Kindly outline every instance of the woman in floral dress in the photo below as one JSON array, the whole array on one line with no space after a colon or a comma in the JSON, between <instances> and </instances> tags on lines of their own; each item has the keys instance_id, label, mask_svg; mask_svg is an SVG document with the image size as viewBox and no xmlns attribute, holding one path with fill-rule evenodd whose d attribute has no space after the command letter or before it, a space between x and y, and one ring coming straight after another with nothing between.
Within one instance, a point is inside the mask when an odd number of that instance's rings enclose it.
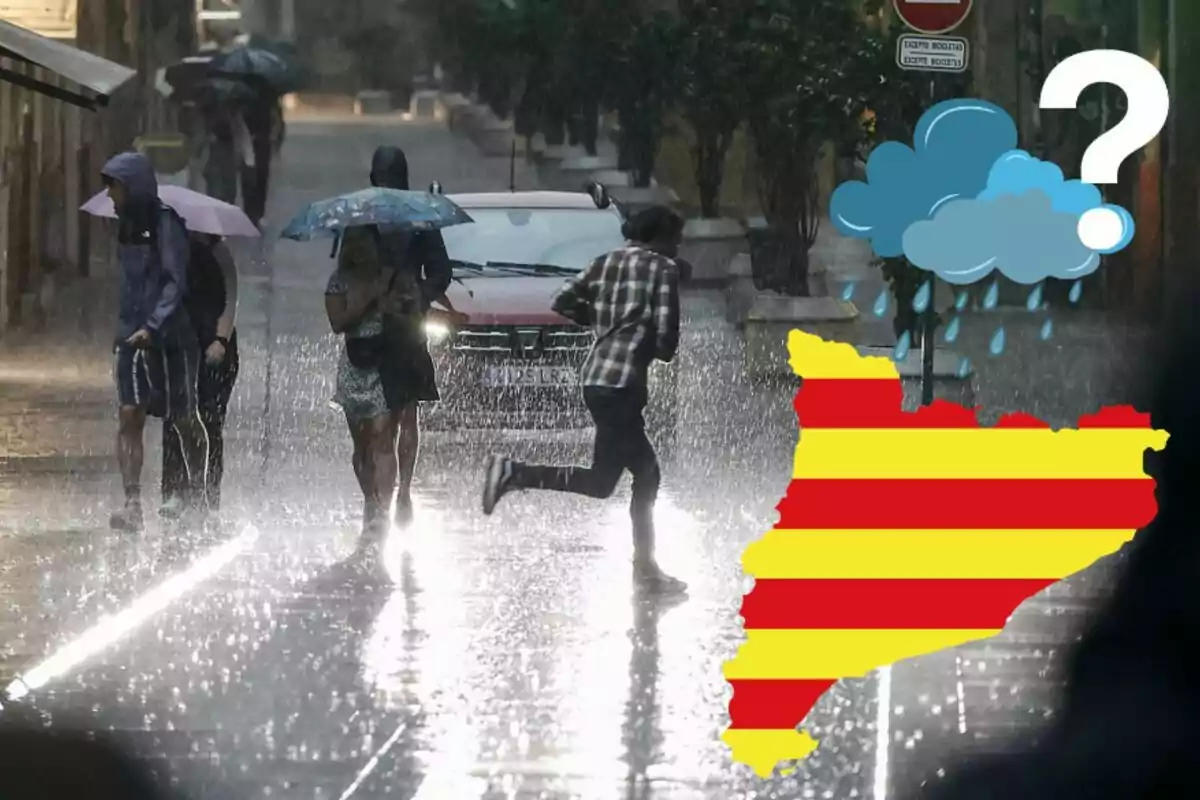
<instances>
[{"instance_id":1,"label":"woman in floral dress","mask_svg":"<svg viewBox=\"0 0 1200 800\"><path fill-rule=\"evenodd\" d=\"M428 304L422 300L423 285L419 267L434 254L435 259L441 239L439 233L382 233L373 227L348 228L342 236L338 265L326 288L326 310L332 329L344 339L338 367L334 401L344 412L354 445L352 464L364 497L364 533L385 533L391 521L399 469L397 446L401 418L421 403L439 399L433 365L423 329ZM406 485L402 487L400 508L407 522L412 508ZM405 255L399 260L388 256L398 251Z\"/></svg>"}]
</instances>

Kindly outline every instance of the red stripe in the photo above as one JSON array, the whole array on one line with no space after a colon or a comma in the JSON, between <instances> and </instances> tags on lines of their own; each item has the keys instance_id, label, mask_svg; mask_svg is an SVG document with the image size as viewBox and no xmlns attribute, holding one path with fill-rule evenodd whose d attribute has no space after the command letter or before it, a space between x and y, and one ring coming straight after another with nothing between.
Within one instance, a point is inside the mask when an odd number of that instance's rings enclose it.
<instances>
[{"instance_id":1,"label":"red stripe","mask_svg":"<svg viewBox=\"0 0 1200 800\"><path fill-rule=\"evenodd\" d=\"M794 404L801 428L874 429L886 428L969 429L980 427L975 411L942 399L910 413L902 409L903 391L900 380L891 378L859 378L855 379L805 379L797 393ZM1114 406L1080 418L1078 428L1149 428L1149 415L1138 412L1129 406ZM999 418L995 427L1004 428L1049 429L1049 424L1030 414L1016 413Z\"/></svg>"},{"instance_id":2,"label":"red stripe","mask_svg":"<svg viewBox=\"0 0 1200 800\"><path fill-rule=\"evenodd\" d=\"M801 723L818 700L836 681L831 679L813 680L730 680L734 693L729 705L731 729L740 730L768 729L775 730L795 729Z\"/></svg>"},{"instance_id":3,"label":"red stripe","mask_svg":"<svg viewBox=\"0 0 1200 800\"><path fill-rule=\"evenodd\" d=\"M1125 405L1103 407L1095 414L1081 416L1078 422L1077 428L1151 428L1150 414L1136 411L1133 406Z\"/></svg>"},{"instance_id":4,"label":"red stripe","mask_svg":"<svg viewBox=\"0 0 1200 800\"><path fill-rule=\"evenodd\" d=\"M972 410L941 400L914 413L902 411L903 390L900 380L891 378L865 379L804 379L793 403L802 428L974 428L979 426Z\"/></svg>"},{"instance_id":5,"label":"red stripe","mask_svg":"<svg viewBox=\"0 0 1200 800\"><path fill-rule=\"evenodd\" d=\"M1001 629L1016 608L1024 601L1058 580L1048 579L760 579L744 598L741 610L746 629Z\"/></svg>"},{"instance_id":6,"label":"red stripe","mask_svg":"<svg viewBox=\"0 0 1200 800\"><path fill-rule=\"evenodd\" d=\"M778 528L804 529L1140 529L1149 523L1157 512L1154 481L1150 478L1106 480L985 480L981 479L897 480L800 479L791 481L786 496L777 507L781 517Z\"/></svg>"}]
</instances>

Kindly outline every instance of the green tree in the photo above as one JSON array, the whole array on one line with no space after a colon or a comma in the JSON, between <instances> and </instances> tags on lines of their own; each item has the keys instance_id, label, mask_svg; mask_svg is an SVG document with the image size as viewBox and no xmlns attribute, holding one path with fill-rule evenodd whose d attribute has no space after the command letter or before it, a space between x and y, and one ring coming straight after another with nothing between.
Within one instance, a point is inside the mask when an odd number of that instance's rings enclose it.
<instances>
[{"instance_id":1,"label":"green tree","mask_svg":"<svg viewBox=\"0 0 1200 800\"><path fill-rule=\"evenodd\" d=\"M692 155L702 218L720 217L719 201L727 153L744 118L745 73L743 64L744 42L748 29L744 4L735 0L679 0L680 23L685 33L679 55L681 74L680 108L693 133Z\"/></svg>"},{"instance_id":2,"label":"green tree","mask_svg":"<svg viewBox=\"0 0 1200 800\"><path fill-rule=\"evenodd\" d=\"M871 57L868 32L856 3L845 0L754 0L747 9L750 31L744 45L746 69L746 118L759 165L759 194L769 226L764 277L769 285L791 294L808 294L808 254L818 235L824 204L820 192L818 167L824 149L831 144L840 151L855 148L865 135L862 123L872 88L880 79L878 66Z\"/></svg>"},{"instance_id":3,"label":"green tree","mask_svg":"<svg viewBox=\"0 0 1200 800\"><path fill-rule=\"evenodd\" d=\"M665 115L678 97L680 78L678 63L683 40L683 30L668 13L655 12L636 16L628 21L627 36L616 43L609 93L610 101L619 118L618 167L632 173L634 186L643 188L650 185L664 130Z\"/></svg>"}]
</instances>

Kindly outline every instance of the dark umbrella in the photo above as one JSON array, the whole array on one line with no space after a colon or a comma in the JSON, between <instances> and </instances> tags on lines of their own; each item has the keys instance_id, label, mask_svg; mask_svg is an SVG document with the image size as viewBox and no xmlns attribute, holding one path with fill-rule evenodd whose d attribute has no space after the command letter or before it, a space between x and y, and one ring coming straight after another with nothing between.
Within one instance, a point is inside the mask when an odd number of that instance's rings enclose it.
<instances>
[{"instance_id":1,"label":"dark umbrella","mask_svg":"<svg viewBox=\"0 0 1200 800\"><path fill-rule=\"evenodd\" d=\"M247 82L246 77L237 75L219 76L214 74L215 55L199 55L186 58L161 70L160 88L176 102L219 103L232 103L248 101L255 97L256 89L252 82Z\"/></svg>"},{"instance_id":2,"label":"dark umbrella","mask_svg":"<svg viewBox=\"0 0 1200 800\"><path fill-rule=\"evenodd\" d=\"M281 56L267 50L248 47L243 47L214 57L211 67L211 74L223 77L249 81L278 94L285 94L299 88L299 73Z\"/></svg>"}]
</instances>

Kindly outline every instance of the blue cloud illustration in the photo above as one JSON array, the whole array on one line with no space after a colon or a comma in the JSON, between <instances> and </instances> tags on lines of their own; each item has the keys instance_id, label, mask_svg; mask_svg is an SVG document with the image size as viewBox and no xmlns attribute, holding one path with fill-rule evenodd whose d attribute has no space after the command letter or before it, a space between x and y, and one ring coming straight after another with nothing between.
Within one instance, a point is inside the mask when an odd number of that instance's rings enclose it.
<instances>
[{"instance_id":1,"label":"blue cloud illustration","mask_svg":"<svg viewBox=\"0 0 1200 800\"><path fill-rule=\"evenodd\" d=\"M1022 150L1013 150L999 157L989 172L986 188L978 195L978 199L989 200L1005 195L1021 195L1034 190L1040 190L1051 199L1053 210L1078 216L1088 210L1099 207L1103 204L1102 194L1095 186L1078 180L1065 180L1062 170L1051 162L1041 160Z\"/></svg>"},{"instance_id":2,"label":"blue cloud illustration","mask_svg":"<svg viewBox=\"0 0 1200 800\"><path fill-rule=\"evenodd\" d=\"M999 158L1017 147L1017 128L1009 114L997 105L976 98L942 102L927 110L919 121L911 148L898 142L885 142L874 149L866 166L866 182L852 181L841 184L830 199L830 217L835 227L845 236L870 240L876 254L885 258L904 254L903 235L913 223L930 219L942 204L961 198L974 198L987 187L989 174Z\"/></svg>"},{"instance_id":3,"label":"blue cloud illustration","mask_svg":"<svg viewBox=\"0 0 1200 800\"><path fill-rule=\"evenodd\" d=\"M1099 255L1082 244L1077 233L1079 214L1055 210L1053 197L1039 188L1019 194L1001 194L992 199L960 199L946 203L932 220L916 222L903 235L904 252L911 263L923 269L934 272L951 284L964 285L978 281L997 271L1019 284L1031 285L1049 278L1076 280L1094 272L1100 264Z\"/></svg>"}]
</instances>

